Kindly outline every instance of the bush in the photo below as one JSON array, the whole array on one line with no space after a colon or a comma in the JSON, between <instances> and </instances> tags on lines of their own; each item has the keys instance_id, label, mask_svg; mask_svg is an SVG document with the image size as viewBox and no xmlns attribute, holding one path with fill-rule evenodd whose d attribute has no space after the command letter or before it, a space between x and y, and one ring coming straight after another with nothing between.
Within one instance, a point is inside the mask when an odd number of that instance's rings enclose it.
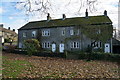
<instances>
[{"instance_id":1,"label":"bush","mask_svg":"<svg viewBox=\"0 0 120 80\"><path fill-rule=\"evenodd\" d=\"M29 40L25 40L24 43L24 47L27 52L28 55L30 56L35 53L39 51L40 49L41 51L41 48L38 40L36 39L27 39Z\"/></svg>"}]
</instances>

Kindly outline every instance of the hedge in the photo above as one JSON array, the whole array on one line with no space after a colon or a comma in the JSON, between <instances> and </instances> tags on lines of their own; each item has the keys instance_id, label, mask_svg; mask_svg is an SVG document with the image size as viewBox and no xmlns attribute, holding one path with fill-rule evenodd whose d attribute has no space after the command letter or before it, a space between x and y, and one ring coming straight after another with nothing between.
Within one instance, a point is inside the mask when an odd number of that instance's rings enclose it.
<instances>
[{"instance_id":1,"label":"hedge","mask_svg":"<svg viewBox=\"0 0 120 80\"><path fill-rule=\"evenodd\" d=\"M120 54L106 53L80 53L79 55L79 59L83 59L96 60L102 60L111 61L115 61L119 62L120 60Z\"/></svg>"}]
</instances>

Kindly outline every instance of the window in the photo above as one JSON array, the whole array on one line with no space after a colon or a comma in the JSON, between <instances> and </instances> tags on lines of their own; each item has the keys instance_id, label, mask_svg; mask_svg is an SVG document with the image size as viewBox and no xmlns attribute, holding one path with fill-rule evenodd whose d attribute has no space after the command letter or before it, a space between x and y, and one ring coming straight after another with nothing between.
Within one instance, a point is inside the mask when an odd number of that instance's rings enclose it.
<instances>
[{"instance_id":1,"label":"window","mask_svg":"<svg viewBox=\"0 0 120 80\"><path fill-rule=\"evenodd\" d=\"M32 31L32 37L35 37L36 35L36 31Z\"/></svg>"},{"instance_id":2,"label":"window","mask_svg":"<svg viewBox=\"0 0 120 80\"><path fill-rule=\"evenodd\" d=\"M65 34L65 30L62 30L62 36L66 35Z\"/></svg>"},{"instance_id":3,"label":"window","mask_svg":"<svg viewBox=\"0 0 120 80\"><path fill-rule=\"evenodd\" d=\"M70 46L72 47L70 48L79 48L79 42L71 42Z\"/></svg>"},{"instance_id":4,"label":"window","mask_svg":"<svg viewBox=\"0 0 120 80\"><path fill-rule=\"evenodd\" d=\"M27 36L27 32L24 32L23 35L23 37L26 37Z\"/></svg>"},{"instance_id":5,"label":"window","mask_svg":"<svg viewBox=\"0 0 120 80\"><path fill-rule=\"evenodd\" d=\"M79 28L77 34L78 36L79 34Z\"/></svg>"},{"instance_id":6,"label":"window","mask_svg":"<svg viewBox=\"0 0 120 80\"><path fill-rule=\"evenodd\" d=\"M50 48L50 42L44 42L46 43L42 43L42 48Z\"/></svg>"},{"instance_id":7,"label":"window","mask_svg":"<svg viewBox=\"0 0 120 80\"><path fill-rule=\"evenodd\" d=\"M70 30L70 35L74 35L74 31L72 30Z\"/></svg>"},{"instance_id":8,"label":"window","mask_svg":"<svg viewBox=\"0 0 120 80\"><path fill-rule=\"evenodd\" d=\"M50 43L48 41L47 46L47 48L50 48Z\"/></svg>"},{"instance_id":9,"label":"window","mask_svg":"<svg viewBox=\"0 0 120 80\"><path fill-rule=\"evenodd\" d=\"M97 34L100 34L101 32L100 28L97 32Z\"/></svg>"},{"instance_id":10,"label":"window","mask_svg":"<svg viewBox=\"0 0 120 80\"><path fill-rule=\"evenodd\" d=\"M50 30L43 30L42 32L42 36L50 36Z\"/></svg>"}]
</instances>

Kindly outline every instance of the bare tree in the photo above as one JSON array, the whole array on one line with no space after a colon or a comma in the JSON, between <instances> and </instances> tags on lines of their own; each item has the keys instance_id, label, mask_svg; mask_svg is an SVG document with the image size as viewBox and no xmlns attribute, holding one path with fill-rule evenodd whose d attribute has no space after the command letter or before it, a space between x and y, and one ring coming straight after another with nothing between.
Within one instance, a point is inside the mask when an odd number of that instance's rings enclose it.
<instances>
[{"instance_id":1,"label":"bare tree","mask_svg":"<svg viewBox=\"0 0 120 80\"><path fill-rule=\"evenodd\" d=\"M47 14L48 12L53 10L53 8L55 8L53 4L51 4L55 1L51 0L25 0L22 2L18 2L17 5L21 5L23 7L22 10L25 10L26 14L27 15L31 15L37 12L40 12L42 14ZM83 7L87 7L85 8L92 12L94 9L95 11L95 5L97 4L97 0L77 0L81 3L77 6L79 6L78 13L80 12ZM66 5L68 6L73 3L71 2L74 0L70 0L66 2L68 2Z\"/></svg>"}]
</instances>

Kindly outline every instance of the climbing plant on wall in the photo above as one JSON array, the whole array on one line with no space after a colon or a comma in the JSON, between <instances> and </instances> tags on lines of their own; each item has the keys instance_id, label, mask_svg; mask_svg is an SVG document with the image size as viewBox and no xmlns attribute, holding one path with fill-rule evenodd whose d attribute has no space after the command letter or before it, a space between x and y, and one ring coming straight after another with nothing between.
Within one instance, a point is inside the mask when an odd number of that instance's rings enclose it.
<instances>
[{"instance_id":1,"label":"climbing plant on wall","mask_svg":"<svg viewBox=\"0 0 120 80\"><path fill-rule=\"evenodd\" d=\"M96 41L100 41L104 43L105 42L112 37L112 32L113 30L112 25L87 25L85 26L81 26L81 32L87 36L87 37Z\"/></svg>"}]
</instances>

